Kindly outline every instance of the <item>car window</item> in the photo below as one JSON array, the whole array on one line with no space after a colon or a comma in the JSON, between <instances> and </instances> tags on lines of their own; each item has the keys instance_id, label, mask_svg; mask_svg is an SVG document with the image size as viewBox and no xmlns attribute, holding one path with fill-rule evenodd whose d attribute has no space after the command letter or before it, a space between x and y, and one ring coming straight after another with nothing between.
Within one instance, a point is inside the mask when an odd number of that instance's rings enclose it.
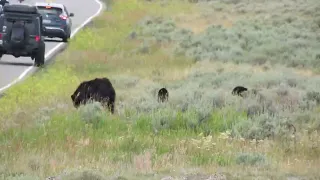
<instances>
[{"instance_id":1,"label":"car window","mask_svg":"<svg viewBox=\"0 0 320 180\"><path fill-rule=\"evenodd\" d=\"M63 13L63 10L61 8L48 6L37 6L38 10L39 13L43 15L44 14L52 14L59 15Z\"/></svg>"},{"instance_id":2,"label":"car window","mask_svg":"<svg viewBox=\"0 0 320 180\"><path fill-rule=\"evenodd\" d=\"M34 23L36 22L29 20L31 21L20 21L21 23L25 23L24 24L27 29L29 33L29 35L37 35L38 33L37 23ZM7 31L7 30L11 29L12 25L15 22L11 20L5 20L2 27L3 28L2 31L6 33L9 33L5 31Z\"/></svg>"},{"instance_id":3,"label":"car window","mask_svg":"<svg viewBox=\"0 0 320 180\"><path fill-rule=\"evenodd\" d=\"M28 21L29 22L25 22L25 26L26 26L28 30L30 35L38 35L39 34L38 29L39 31L38 26L38 24L36 22Z\"/></svg>"},{"instance_id":4,"label":"car window","mask_svg":"<svg viewBox=\"0 0 320 180\"><path fill-rule=\"evenodd\" d=\"M64 6L64 10L67 16L69 16L69 12L67 10L66 6Z\"/></svg>"}]
</instances>

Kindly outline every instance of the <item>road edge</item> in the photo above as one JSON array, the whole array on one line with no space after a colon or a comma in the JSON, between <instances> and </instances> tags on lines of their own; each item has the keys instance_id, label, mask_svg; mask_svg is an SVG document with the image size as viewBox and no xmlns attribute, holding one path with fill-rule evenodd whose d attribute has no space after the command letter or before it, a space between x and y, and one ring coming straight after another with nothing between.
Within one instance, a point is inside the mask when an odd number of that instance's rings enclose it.
<instances>
[{"instance_id":1,"label":"road edge","mask_svg":"<svg viewBox=\"0 0 320 180\"><path fill-rule=\"evenodd\" d=\"M72 32L70 37L71 39L83 28L95 18L101 14L105 8L105 4L100 0L94 0L99 6L99 8L97 12L88 18L79 26ZM10 88L12 86L21 81L29 75L33 74L39 68L32 66L29 67L21 73L19 77L10 83L2 87L0 87L0 93L2 93L6 90ZM53 60L55 56L61 53L61 49L66 46L66 44L62 42L53 47L49 52L48 51L45 55L45 62L46 64L52 60Z\"/></svg>"}]
</instances>

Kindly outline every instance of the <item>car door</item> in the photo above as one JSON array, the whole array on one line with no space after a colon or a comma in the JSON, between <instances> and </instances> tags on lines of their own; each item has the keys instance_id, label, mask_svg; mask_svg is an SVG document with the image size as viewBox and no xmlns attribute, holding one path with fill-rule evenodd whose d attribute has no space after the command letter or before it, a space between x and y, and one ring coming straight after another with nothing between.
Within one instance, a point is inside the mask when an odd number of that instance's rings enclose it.
<instances>
[{"instance_id":1,"label":"car door","mask_svg":"<svg viewBox=\"0 0 320 180\"><path fill-rule=\"evenodd\" d=\"M2 15L0 15L0 35L1 33L0 37L1 35L0 42L0 46L4 45L3 44L3 39L4 35L6 32L6 28L7 28L5 24L4 16Z\"/></svg>"}]
</instances>

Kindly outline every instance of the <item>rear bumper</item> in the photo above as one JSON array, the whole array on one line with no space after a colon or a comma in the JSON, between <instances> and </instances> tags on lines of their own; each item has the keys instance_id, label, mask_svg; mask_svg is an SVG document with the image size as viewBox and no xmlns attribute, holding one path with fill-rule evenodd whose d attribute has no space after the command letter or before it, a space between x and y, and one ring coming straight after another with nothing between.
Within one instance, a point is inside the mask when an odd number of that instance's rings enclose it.
<instances>
[{"instance_id":1,"label":"rear bumper","mask_svg":"<svg viewBox=\"0 0 320 180\"><path fill-rule=\"evenodd\" d=\"M57 27L45 27L45 31L43 35L45 36L52 37L57 37L62 38L66 36L67 34L67 33L64 29Z\"/></svg>"},{"instance_id":2,"label":"rear bumper","mask_svg":"<svg viewBox=\"0 0 320 180\"><path fill-rule=\"evenodd\" d=\"M39 46L37 45L28 45L24 48L19 50L12 49L7 47L8 48L4 47L1 43L0 48L0 54L5 54L12 55L16 57L20 57L21 56L25 57L29 57L36 53L39 48Z\"/></svg>"}]
</instances>

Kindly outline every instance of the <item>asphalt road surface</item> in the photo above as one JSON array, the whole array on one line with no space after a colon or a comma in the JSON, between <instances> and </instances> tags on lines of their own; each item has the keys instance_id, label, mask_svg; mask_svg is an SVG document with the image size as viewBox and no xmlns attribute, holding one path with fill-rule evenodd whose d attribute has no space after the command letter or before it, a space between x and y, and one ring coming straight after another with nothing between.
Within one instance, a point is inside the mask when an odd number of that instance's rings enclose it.
<instances>
[{"instance_id":1,"label":"asphalt road surface","mask_svg":"<svg viewBox=\"0 0 320 180\"><path fill-rule=\"evenodd\" d=\"M19 80L20 80L28 74L36 69L35 67L32 67L34 62L31 58L27 57L22 57L16 58L11 55L3 55L0 61L0 93L12 85ZM50 2L62 3L68 8L69 13L73 12L76 16L72 17L72 33L79 30L84 24L84 23L89 21L89 19L98 14L102 9L102 5L99 1L95 0L51 0ZM49 57L54 54L65 45L59 38L51 39L57 41L46 41L46 61L50 59ZM36 2L49 2L44 0L25 0L22 4L33 4ZM14 4L18 3L18 0L9 0L10 4Z\"/></svg>"}]
</instances>

